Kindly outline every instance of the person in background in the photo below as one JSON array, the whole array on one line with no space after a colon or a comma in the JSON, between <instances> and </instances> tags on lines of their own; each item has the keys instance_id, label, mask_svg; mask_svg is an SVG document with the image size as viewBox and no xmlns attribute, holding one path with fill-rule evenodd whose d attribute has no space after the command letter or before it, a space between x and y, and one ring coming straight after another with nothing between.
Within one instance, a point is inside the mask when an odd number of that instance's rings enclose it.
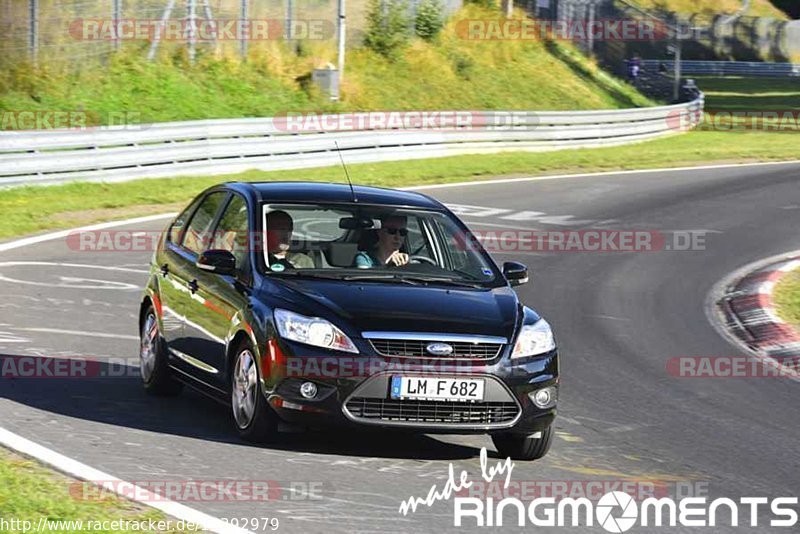
<instances>
[{"instance_id":1,"label":"person in background","mask_svg":"<svg viewBox=\"0 0 800 534\"><path fill-rule=\"evenodd\" d=\"M627 61L627 65L628 81L634 85L638 85L638 81L641 70L641 60L638 54L634 54L633 58L632 58Z\"/></svg>"},{"instance_id":2,"label":"person in background","mask_svg":"<svg viewBox=\"0 0 800 534\"><path fill-rule=\"evenodd\" d=\"M286 269L305 268L315 268L314 262L308 255L301 253L290 253L289 250L293 232L293 220L287 212L280 210L268 212L266 219L266 224L268 267L273 271L282 271Z\"/></svg>"},{"instance_id":3,"label":"person in background","mask_svg":"<svg viewBox=\"0 0 800 534\"><path fill-rule=\"evenodd\" d=\"M378 266L402 266L408 264L410 255L399 252L408 234L406 216L392 215L381 219L381 227L377 232L377 242L367 250L359 252L355 257L354 264L356 268L370 268Z\"/></svg>"}]
</instances>

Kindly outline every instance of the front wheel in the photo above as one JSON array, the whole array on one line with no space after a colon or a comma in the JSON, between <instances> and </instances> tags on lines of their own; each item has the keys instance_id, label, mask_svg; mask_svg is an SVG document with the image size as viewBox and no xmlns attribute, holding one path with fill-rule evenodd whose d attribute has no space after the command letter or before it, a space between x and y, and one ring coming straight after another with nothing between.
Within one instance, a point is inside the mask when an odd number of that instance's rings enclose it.
<instances>
[{"instance_id":1,"label":"front wheel","mask_svg":"<svg viewBox=\"0 0 800 534\"><path fill-rule=\"evenodd\" d=\"M504 457L508 457L518 460L536 460L545 456L549 450L553 439L553 430L552 425L541 431L541 438L535 438L523 435L507 434L492 434L492 440L499 454Z\"/></svg>"},{"instance_id":2,"label":"front wheel","mask_svg":"<svg viewBox=\"0 0 800 534\"><path fill-rule=\"evenodd\" d=\"M165 344L159 330L158 323L153 307L149 306L145 314L140 333L140 373L145 391L150 394L164 396L175 396L182 390L183 385L174 379L171 372L167 361Z\"/></svg>"},{"instance_id":3,"label":"front wheel","mask_svg":"<svg viewBox=\"0 0 800 534\"><path fill-rule=\"evenodd\" d=\"M249 346L243 344L237 350L231 375L231 401L234 420L238 433L243 439L254 442L266 442L277 434L277 416L270 407L261 391L261 387L258 372L257 360Z\"/></svg>"}]
</instances>

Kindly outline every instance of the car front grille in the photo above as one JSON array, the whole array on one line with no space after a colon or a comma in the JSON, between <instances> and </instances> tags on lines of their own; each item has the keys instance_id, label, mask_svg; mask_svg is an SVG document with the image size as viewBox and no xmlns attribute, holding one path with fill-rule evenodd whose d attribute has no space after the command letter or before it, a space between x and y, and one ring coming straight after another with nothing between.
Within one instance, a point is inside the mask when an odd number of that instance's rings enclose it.
<instances>
[{"instance_id":1,"label":"car front grille","mask_svg":"<svg viewBox=\"0 0 800 534\"><path fill-rule=\"evenodd\" d=\"M453 353L446 356L436 356L427 352L426 347L434 341L426 340L384 339L371 339L370 341L373 347L379 354L389 357L428 358L451 359L488 360L495 358L503 348L503 344L497 343L473 342L447 342L453 349Z\"/></svg>"},{"instance_id":2,"label":"car front grille","mask_svg":"<svg viewBox=\"0 0 800 534\"><path fill-rule=\"evenodd\" d=\"M513 402L465 402L381 399L361 397L355 397L346 402L346 407L353 418L376 421L394 422L450 424L459 425L483 425L509 423L519 415L519 406Z\"/></svg>"}]
</instances>

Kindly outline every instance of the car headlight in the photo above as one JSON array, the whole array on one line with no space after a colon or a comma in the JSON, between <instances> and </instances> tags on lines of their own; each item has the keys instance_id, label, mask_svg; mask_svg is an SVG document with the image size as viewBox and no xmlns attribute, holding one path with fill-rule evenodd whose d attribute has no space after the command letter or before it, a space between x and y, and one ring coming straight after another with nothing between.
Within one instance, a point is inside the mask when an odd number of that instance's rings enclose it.
<instances>
[{"instance_id":1,"label":"car headlight","mask_svg":"<svg viewBox=\"0 0 800 534\"><path fill-rule=\"evenodd\" d=\"M275 322L280 336L286 339L314 346L335 350L358 353L358 350L351 340L338 328L328 321L322 318L305 316L282 309L275 309L274 314Z\"/></svg>"},{"instance_id":2,"label":"car headlight","mask_svg":"<svg viewBox=\"0 0 800 534\"><path fill-rule=\"evenodd\" d=\"M528 357L546 353L555 349L556 345L555 340L550 325L543 319L541 319L533 324L523 325L516 342L511 357L513 358Z\"/></svg>"}]
</instances>

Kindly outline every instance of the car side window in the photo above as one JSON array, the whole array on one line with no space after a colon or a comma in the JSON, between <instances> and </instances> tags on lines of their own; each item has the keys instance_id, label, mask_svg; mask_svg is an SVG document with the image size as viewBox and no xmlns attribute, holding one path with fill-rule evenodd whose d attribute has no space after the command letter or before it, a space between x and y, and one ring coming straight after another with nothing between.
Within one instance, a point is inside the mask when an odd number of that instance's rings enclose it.
<instances>
[{"instance_id":1,"label":"car side window","mask_svg":"<svg viewBox=\"0 0 800 534\"><path fill-rule=\"evenodd\" d=\"M211 193L204 198L192 217L183 236L181 246L198 255L208 248L211 238L212 227L216 214L229 193L222 191Z\"/></svg>"},{"instance_id":2,"label":"car side window","mask_svg":"<svg viewBox=\"0 0 800 534\"><path fill-rule=\"evenodd\" d=\"M249 241L249 219L246 201L238 195L233 195L220 220L214 235L213 245L209 248L229 251L235 256L237 268L246 271Z\"/></svg>"},{"instance_id":3,"label":"car side window","mask_svg":"<svg viewBox=\"0 0 800 534\"><path fill-rule=\"evenodd\" d=\"M169 228L167 235L167 242L178 244L181 238L181 233L188 222L189 218L200 201L199 198L191 204L175 219Z\"/></svg>"}]
</instances>

